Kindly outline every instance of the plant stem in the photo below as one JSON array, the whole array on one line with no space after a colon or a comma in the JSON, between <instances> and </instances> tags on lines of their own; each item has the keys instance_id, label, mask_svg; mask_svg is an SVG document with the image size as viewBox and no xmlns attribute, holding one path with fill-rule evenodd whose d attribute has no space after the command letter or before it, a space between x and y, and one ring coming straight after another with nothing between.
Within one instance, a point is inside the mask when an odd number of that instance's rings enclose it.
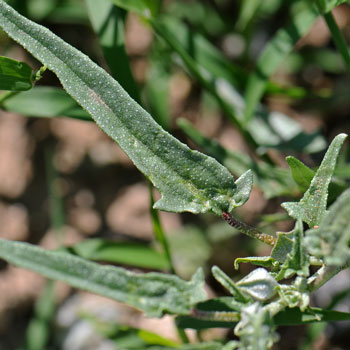
<instances>
[{"instance_id":1,"label":"plant stem","mask_svg":"<svg viewBox=\"0 0 350 350\"><path fill-rule=\"evenodd\" d=\"M332 12L328 12L323 15L324 18L330 31L335 44L343 59L346 67L347 71L350 72L350 56L346 41L345 40L333 16Z\"/></svg>"},{"instance_id":2,"label":"plant stem","mask_svg":"<svg viewBox=\"0 0 350 350\"><path fill-rule=\"evenodd\" d=\"M153 208L154 202L153 192L153 187L151 183L149 184L150 198L150 210L153 229L155 236L156 240L159 242L163 249L168 261L171 273L176 274L175 268L172 261L170 249L168 241L160 220L158 211L157 210Z\"/></svg>"},{"instance_id":3,"label":"plant stem","mask_svg":"<svg viewBox=\"0 0 350 350\"><path fill-rule=\"evenodd\" d=\"M255 228L244 223L240 221L235 218L230 214L226 212L223 212L222 216L223 216L224 220L231 226L235 228L239 231L249 236L249 237L257 239L273 247L276 243L276 238L270 235L264 233Z\"/></svg>"},{"instance_id":4,"label":"plant stem","mask_svg":"<svg viewBox=\"0 0 350 350\"><path fill-rule=\"evenodd\" d=\"M177 327L177 331L180 338L183 343L186 344L190 343L189 339L184 329Z\"/></svg>"}]
</instances>

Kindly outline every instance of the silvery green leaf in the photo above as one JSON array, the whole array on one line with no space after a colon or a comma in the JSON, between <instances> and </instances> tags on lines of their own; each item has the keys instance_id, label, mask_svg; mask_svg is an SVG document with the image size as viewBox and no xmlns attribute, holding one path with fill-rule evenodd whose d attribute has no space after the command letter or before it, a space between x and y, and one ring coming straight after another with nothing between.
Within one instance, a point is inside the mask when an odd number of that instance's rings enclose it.
<instances>
[{"instance_id":1,"label":"silvery green leaf","mask_svg":"<svg viewBox=\"0 0 350 350\"><path fill-rule=\"evenodd\" d=\"M213 212L219 215L224 211L231 211L243 202L246 197L251 181L252 174L247 174L236 183L228 170L212 158L190 149L162 129L144 109L128 96L121 86L109 75L86 56L62 40L47 29L23 17L2 0L0 0L0 26L16 41L24 47L58 76L64 88L83 108L87 110L101 128L105 132L120 145L136 165L151 181L161 192L162 198L155 204L155 208L166 211L179 212L187 211L195 213ZM243 196L238 192L237 187L243 188Z\"/></svg>"},{"instance_id":2,"label":"silvery green leaf","mask_svg":"<svg viewBox=\"0 0 350 350\"><path fill-rule=\"evenodd\" d=\"M0 239L0 257L10 263L30 270L52 279L64 281L72 286L105 296L120 302L128 304L146 312L149 316L160 317L163 313L178 314L189 314L195 304L206 299L206 294L203 288L203 274L200 270L193 276L191 281L187 282L176 276L158 273L151 273L141 274L130 272L123 268L97 264L75 256L62 252L48 251L31 244Z\"/></svg>"},{"instance_id":3,"label":"silvery green leaf","mask_svg":"<svg viewBox=\"0 0 350 350\"><path fill-rule=\"evenodd\" d=\"M275 295L275 288L277 284L276 280L270 275L268 271L262 268L257 268L248 275L236 283L236 285L241 291L250 296L254 299L260 301L265 301L271 298Z\"/></svg>"},{"instance_id":4,"label":"silvery green leaf","mask_svg":"<svg viewBox=\"0 0 350 350\"><path fill-rule=\"evenodd\" d=\"M275 333L275 329L273 326L269 315L257 301L255 303L243 308L241 314L241 320L234 329L234 334L240 337L240 350L266 350L271 349L273 345L278 339L278 337Z\"/></svg>"},{"instance_id":5,"label":"silvery green leaf","mask_svg":"<svg viewBox=\"0 0 350 350\"><path fill-rule=\"evenodd\" d=\"M326 210L328 194L328 187L332 178L334 171L338 155L340 151L341 147L347 136L346 134L338 134L329 147L320 166L317 171L311 182L311 185L305 193L302 199L298 202L286 202L281 205L288 213L292 217L296 219L300 219L308 224L311 228L318 225L326 214Z\"/></svg>"},{"instance_id":6,"label":"silvery green leaf","mask_svg":"<svg viewBox=\"0 0 350 350\"><path fill-rule=\"evenodd\" d=\"M292 236L292 245L288 247L290 250L287 254L283 263L280 268L280 270L276 277L277 281L278 280L290 278L295 274L306 277L309 275L309 259L307 254L305 250L303 233L303 228L301 220L298 220L292 233L291 238ZM276 246L272 254L276 256L277 254L281 254L281 248L276 250ZM288 241L286 239L285 242L289 242L289 238Z\"/></svg>"},{"instance_id":7,"label":"silvery green leaf","mask_svg":"<svg viewBox=\"0 0 350 350\"><path fill-rule=\"evenodd\" d=\"M293 232L277 232L277 242L273 248L271 253L271 257L275 259L277 261L281 263L284 263L288 255L292 250L293 246Z\"/></svg>"},{"instance_id":8,"label":"silvery green leaf","mask_svg":"<svg viewBox=\"0 0 350 350\"><path fill-rule=\"evenodd\" d=\"M237 301L242 302L246 302L247 298L243 295L242 294L240 290L230 277L225 274L219 267L213 265L212 269L212 273L215 279L226 289L234 296Z\"/></svg>"},{"instance_id":9,"label":"silvery green leaf","mask_svg":"<svg viewBox=\"0 0 350 350\"><path fill-rule=\"evenodd\" d=\"M348 189L336 200L330 208L328 215L325 216L318 228L313 229L306 231L305 244L310 254L323 259L326 264L340 266L344 265L350 258L350 225L349 221L350 213L350 189Z\"/></svg>"},{"instance_id":10,"label":"silvery green leaf","mask_svg":"<svg viewBox=\"0 0 350 350\"><path fill-rule=\"evenodd\" d=\"M305 311L309 304L310 300L309 293L307 289L306 279L301 277L297 277L294 283L290 285L284 284L279 284L277 290L280 297L283 303L290 308L299 307L301 311Z\"/></svg>"}]
</instances>

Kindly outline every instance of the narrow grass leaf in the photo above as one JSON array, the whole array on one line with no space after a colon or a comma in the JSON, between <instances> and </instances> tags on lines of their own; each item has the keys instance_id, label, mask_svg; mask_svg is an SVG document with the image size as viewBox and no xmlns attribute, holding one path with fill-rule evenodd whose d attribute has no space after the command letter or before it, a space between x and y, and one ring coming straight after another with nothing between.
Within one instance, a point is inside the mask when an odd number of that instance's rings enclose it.
<instances>
[{"instance_id":1,"label":"narrow grass leaf","mask_svg":"<svg viewBox=\"0 0 350 350\"><path fill-rule=\"evenodd\" d=\"M256 162L248 155L241 152L229 150L220 145L217 141L208 138L202 135L199 131L195 129L191 123L185 119L179 118L177 121L178 126L182 129L189 138L193 141L207 154L213 157L230 170L234 175L239 176L241 175L249 169L251 169L254 175L254 183L258 185L263 191L266 198L271 198L282 195L295 195L298 191L288 170L283 168L274 166L262 161Z\"/></svg>"},{"instance_id":2,"label":"narrow grass leaf","mask_svg":"<svg viewBox=\"0 0 350 350\"><path fill-rule=\"evenodd\" d=\"M308 6L294 15L290 24L283 28L279 29L273 38L269 42L258 60L255 70L251 75L248 82L245 95L246 108L245 113L245 122L247 125L252 118L256 109L257 105L263 94L268 80L282 62L285 57L290 53L298 40L305 35L318 16L318 11L313 6Z\"/></svg>"},{"instance_id":3,"label":"narrow grass leaf","mask_svg":"<svg viewBox=\"0 0 350 350\"><path fill-rule=\"evenodd\" d=\"M203 289L203 274L200 270L194 275L191 281L187 282L176 276L158 273L136 274L119 267L103 266L66 253L49 251L27 243L17 242L0 239L0 257L12 264L41 274L46 277L65 282L75 287L108 297L117 301L131 305L145 312L150 316L158 317L165 313L176 314L189 314L193 305L206 299L206 294Z\"/></svg>"},{"instance_id":4,"label":"narrow grass leaf","mask_svg":"<svg viewBox=\"0 0 350 350\"><path fill-rule=\"evenodd\" d=\"M86 0L86 3L90 20L93 28L99 39L99 42L112 75L134 100L140 103L139 89L132 74L127 54L125 49L124 32L124 27L125 11L113 5L113 3L109 0L101 0L97 1L93 0Z\"/></svg>"},{"instance_id":5,"label":"narrow grass leaf","mask_svg":"<svg viewBox=\"0 0 350 350\"><path fill-rule=\"evenodd\" d=\"M150 212L153 230L156 240L158 241L162 248L164 253L164 257L166 257L168 266L169 269L170 267L171 272L175 274L175 269L173 265L172 260L171 252L167 237L163 228L160 218L159 213L157 209L153 208L154 204L153 188L151 184L150 184L149 188L150 192Z\"/></svg>"},{"instance_id":6,"label":"narrow grass leaf","mask_svg":"<svg viewBox=\"0 0 350 350\"><path fill-rule=\"evenodd\" d=\"M127 265L136 267L162 270L163 269L169 269L170 266L165 255L158 252L147 244L143 244L131 242L117 242L97 238L85 240L70 247L67 249L75 254L86 259Z\"/></svg>"},{"instance_id":7,"label":"narrow grass leaf","mask_svg":"<svg viewBox=\"0 0 350 350\"><path fill-rule=\"evenodd\" d=\"M321 13L327 13L329 12L335 7L340 5L344 3L350 3L350 1L348 0L314 0L314 2L318 7Z\"/></svg>"},{"instance_id":8,"label":"narrow grass leaf","mask_svg":"<svg viewBox=\"0 0 350 350\"><path fill-rule=\"evenodd\" d=\"M138 167L162 193L162 198L155 204L156 208L167 211L180 212L187 211L195 213L202 213L211 211L219 215L224 211L231 211L237 206L235 196L240 199L234 179L228 170L213 159L198 152L193 151L166 132L154 121L150 115L133 100L128 95L115 80L83 54L63 41L47 29L23 17L10 7L2 0L0 0L0 25L11 37L22 45L59 77L63 86L72 97L89 112L96 122L110 137L116 141Z\"/></svg>"},{"instance_id":9,"label":"narrow grass leaf","mask_svg":"<svg viewBox=\"0 0 350 350\"><path fill-rule=\"evenodd\" d=\"M26 350L32 350L43 349L47 346L50 336L50 332L53 321L55 315L56 303L55 305L54 281L49 280L40 295L35 304L34 311L34 317L30 321L27 328L26 333Z\"/></svg>"},{"instance_id":10,"label":"narrow grass leaf","mask_svg":"<svg viewBox=\"0 0 350 350\"><path fill-rule=\"evenodd\" d=\"M239 81L244 84L245 76L240 70L232 69L227 60L202 37L185 26L182 22L168 16L163 17L150 21L156 33L167 42L170 47L180 56L184 66L202 85L209 93L213 95L229 120L239 128L248 143L255 149L262 145L259 151L263 151L262 147L274 147L285 150L289 149L305 151L310 153L322 150L325 146L325 142L318 132L311 134L305 134L299 124L287 116L277 112L269 113L261 107L257 112L255 117L245 130L243 126L245 105L244 99L234 87L238 84L233 81Z\"/></svg>"},{"instance_id":11,"label":"narrow grass leaf","mask_svg":"<svg viewBox=\"0 0 350 350\"><path fill-rule=\"evenodd\" d=\"M329 147L320 166L312 180L310 186L302 198L298 203L294 202L287 202L282 204L282 206L288 213L292 217L296 219L300 219L308 224L311 228L317 225L319 225L326 212L328 193L328 188L332 178L335 168L338 155L340 151L341 147L347 136L346 134L338 134Z\"/></svg>"},{"instance_id":12,"label":"narrow grass leaf","mask_svg":"<svg viewBox=\"0 0 350 350\"><path fill-rule=\"evenodd\" d=\"M273 319L275 325L283 326L287 326L304 324L316 322L328 322L343 321L350 320L350 313L341 312L337 311L329 310L325 310L318 308L309 308L303 312L299 308L288 308L282 311L276 315Z\"/></svg>"},{"instance_id":13,"label":"narrow grass leaf","mask_svg":"<svg viewBox=\"0 0 350 350\"><path fill-rule=\"evenodd\" d=\"M145 83L144 91L146 100L147 110L151 113L153 117L165 130L170 130L172 121L170 110L169 88L170 86L170 74L166 70L163 62L159 62L155 59L151 61L151 66L148 71L146 85Z\"/></svg>"},{"instance_id":14,"label":"narrow grass leaf","mask_svg":"<svg viewBox=\"0 0 350 350\"><path fill-rule=\"evenodd\" d=\"M350 55L348 46L346 41L333 16L332 12L329 12L324 14L324 18L331 33L334 43L342 57L348 72L350 71Z\"/></svg>"},{"instance_id":15,"label":"narrow grass leaf","mask_svg":"<svg viewBox=\"0 0 350 350\"><path fill-rule=\"evenodd\" d=\"M0 90L19 91L24 91L28 90L32 88L32 77L33 73L31 68L26 63L22 62L6 57L0 56Z\"/></svg>"},{"instance_id":16,"label":"narrow grass leaf","mask_svg":"<svg viewBox=\"0 0 350 350\"><path fill-rule=\"evenodd\" d=\"M111 0L114 4L121 8L125 9L125 10L134 12L144 17L148 18L152 16L155 16L159 11L161 3L161 0Z\"/></svg>"}]
</instances>

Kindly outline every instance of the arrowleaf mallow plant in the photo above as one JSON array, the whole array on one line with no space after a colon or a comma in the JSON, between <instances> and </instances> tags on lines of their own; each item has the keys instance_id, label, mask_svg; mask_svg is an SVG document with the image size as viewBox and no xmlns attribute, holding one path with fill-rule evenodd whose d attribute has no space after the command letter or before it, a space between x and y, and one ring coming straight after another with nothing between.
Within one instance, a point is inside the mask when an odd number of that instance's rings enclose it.
<instances>
[{"instance_id":1,"label":"arrowleaf mallow plant","mask_svg":"<svg viewBox=\"0 0 350 350\"><path fill-rule=\"evenodd\" d=\"M247 262L259 266L240 280L234 281L217 266L212 267L213 277L226 289L230 296L208 299L204 289L203 271L198 270L188 282L173 274L157 273L134 273L120 267L104 266L61 251L48 251L30 244L0 239L0 257L12 264L34 271L52 279L63 281L73 286L102 295L138 308L151 317L159 317L165 314L175 315L179 330L189 328L234 327L234 333L239 339L227 343L217 342L179 345L175 348L191 350L201 349L214 350L261 350L270 349L278 340L276 329L277 325L296 324L333 320L350 320L350 314L310 307L310 294L319 288L331 278L350 265L350 226L348 220L350 212L350 189L343 189L342 194L329 206L328 193L339 153L347 135L343 134L336 136L327 151L320 166L315 172L293 157L287 158L296 184L304 190L304 196L297 202L286 202L281 205L295 221L294 229L289 232L279 232L274 236L267 234L236 219L232 211L248 201L253 183L253 171L248 169L236 180L226 167L213 158L192 150L161 128L147 112L125 92L119 83L82 53L65 42L47 29L22 16L4 2L0 0L0 25L7 34L26 49L46 67L57 75L63 87L90 115L103 131L119 144L138 168L160 192L163 197L154 204L154 208L171 212L212 213L222 217L227 223L249 236L272 246L271 255L264 257L248 257L235 259L235 267ZM31 82L31 72L24 66L27 81ZM158 346L151 349L172 349L168 346Z\"/></svg>"}]
</instances>

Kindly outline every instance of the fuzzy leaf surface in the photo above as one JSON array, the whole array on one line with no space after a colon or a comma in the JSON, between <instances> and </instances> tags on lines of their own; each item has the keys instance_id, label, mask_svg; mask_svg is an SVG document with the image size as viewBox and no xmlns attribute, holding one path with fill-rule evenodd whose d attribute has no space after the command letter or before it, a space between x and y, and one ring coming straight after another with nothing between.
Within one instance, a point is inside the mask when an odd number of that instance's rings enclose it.
<instances>
[{"instance_id":1,"label":"fuzzy leaf surface","mask_svg":"<svg viewBox=\"0 0 350 350\"><path fill-rule=\"evenodd\" d=\"M326 264L340 266L344 265L350 258L350 226L349 222L350 210L350 188L344 192L330 208L328 215L324 218L318 228L309 230L306 233L306 246L310 253L317 257L322 258Z\"/></svg>"},{"instance_id":2,"label":"fuzzy leaf surface","mask_svg":"<svg viewBox=\"0 0 350 350\"><path fill-rule=\"evenodd\" d=\"M229 171L212 158L190 149L162 129L145 110L134 101L114 79L82 53L65 42L47 29L27 19L19 14L2 0L0 0L0 25L12 38L23 46L58 76L64 88L94 119L101 128L105 132L120 145L136 165L162 193L162 198L154 205L158 209L175 212L189 211L195 213L201 213L211 211L219 215L224 211L231 211L238 205L236 199L241 203L242 196L237 190L237 185ZM251 184L247 175L245 179L247 185ZM246 186L243 193L247 193Z\"/></svg>"},{"instance_id":3,"label":"fuzzy leaf surface","mask_svg":"<svg viewBox=\"0 0 350 350\"><path fill-rule=\"evenodd\" d=\"M236 283L236 285L240 290L249 295L256 300L261 301L265 301L269 299L274 296L275 292L275 288L277 284L276 280L268 273L268 271L263 268L257 268L248 275Z\"/></svg>"},{"instance_id":4,"label":"fuzzy leaf surface","mask_svg":"<svg viewBox=\"0 0 350 350\"><path fill-rule=\"evenodd\" d=\"M137 274L118 267L100 265L66 253L45 250L31 244L0 239L0 257L12 264L38 273L48 278L64 281L72 286L105 296L114 300L128 304L146 312L149 316L160 317L163 313L178 314L189 314L193 305L206 299L206 295L203 289L203 275L200 270L193 277L191 281L187 282L176 276L158 273Z\"/></svg>"},{"instance_id":5,"label":"fuzzy leaf surface","mask_svg":"<svg viewBox=\"0 0 350 350\"><path fill-rule=\"evenodd\" d=\"M347 136L346 134L338 134L329 147L320 166L312 180L311 185L305 193L303 197L298 203L294 202L287 202L282 204L282 206L288 213L292 217L296 219L300 219L305 222L311 227L319 224L326 213L327 200L328 196L328 188L332 178L334 171L338 155L340 151L341 147Z\"/></svg>"}]
</instances>

